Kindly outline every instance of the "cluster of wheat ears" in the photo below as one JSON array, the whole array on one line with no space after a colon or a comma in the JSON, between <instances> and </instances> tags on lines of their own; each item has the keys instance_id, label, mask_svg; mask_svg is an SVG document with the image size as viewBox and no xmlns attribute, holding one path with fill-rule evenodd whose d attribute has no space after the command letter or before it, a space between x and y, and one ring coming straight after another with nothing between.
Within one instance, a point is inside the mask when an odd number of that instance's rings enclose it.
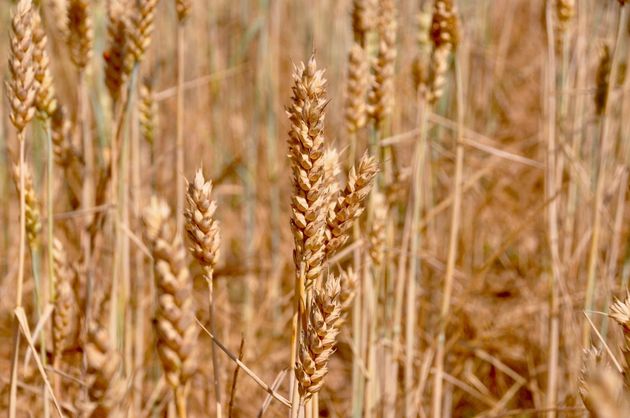
<instances>
[{"instance_id":1,"label":"cluster of wheat ears","mask_svg":"<svg viewBox=\"0 0 630 418\"><path fill-rule=\"evenodd\" d=\"M499 57L490 69L476 72L490 53L472 48L494 3L457 2L377 0L325 1L311 8L348 11L336 19L352 30L342 67L343 93L333 98L320 58L326 46L311 38L312 56L291 64L291 87L269 76L283 52L282 19L295 18L299 28L312 11L292 9L281 19L283 1L260 2L269 15L245 31L237 53L266 64L235 70L238 82L193 116L189 90L218 82L214 78L186 81L187 57L205 47L194 42L190 26L209 6L198 0L161 0L18 0L11 8L5 105L0 105L14 129L6 138L5 160L16 194L0 187L9 209L3 209L6 254L0 280L2 322L1 405L10 418L21 416L142 417L232 416L351 417L584 416L615 418L630 416L630 298L612 301L628 285L630 252L625 204L630 170L630 85L628 0L542 0L542 36L524 35L539 51L528 55L541 74L539 95L522 87L522 107L513 110L508 96L537 70L508 79L514 46L507 35L498 41ZM235 145L212 141L211 159L200 157L199 129L190 122L204 119L235 131L232 141L244 141L237 158L226 160ZM588 61L588 24L615 22L614 40L600 43L598 59ZM512 0L499 5L507 27L521 28L528 5ZM515 202L529 211L508 218L501 209L489 215L483 208ZM283 162L277 162L275 124L288 127ZM232 101L239 88L255 90L252 117L243 118L247 99ZM529 140L514 141L516 127L535 125L541 146ZM152 41L162 24L172 17L175 34L172 41ZM173 66L174 88L158 91L161 67ZM260 54L244 52L253 38L268 42ZM207 107L231 103L222 120ZM173 56L166 65L155 58L162 47ZM484 128L498 137L505 126L503 143L476 132ZM518 120L528 110L540 120L528 125ZM502 162L507 163L497 181L487 179ZM226 343L242 333L239 351ZM277 86L284 112L272 103ZM533 199L522 198L521 188L531 187ZM266 141L244 139L266 131ZM234 192L226 179L242 179ZM172 110L159 105L174 95ZM260 359L243 357L249 346ZM524 233L540 219L539 232ZM248 7L227 1L226 9ZM608 317L620 326L608 330ZM280 176L285 162L290 176Z\"/></svg>"}]
</instances>

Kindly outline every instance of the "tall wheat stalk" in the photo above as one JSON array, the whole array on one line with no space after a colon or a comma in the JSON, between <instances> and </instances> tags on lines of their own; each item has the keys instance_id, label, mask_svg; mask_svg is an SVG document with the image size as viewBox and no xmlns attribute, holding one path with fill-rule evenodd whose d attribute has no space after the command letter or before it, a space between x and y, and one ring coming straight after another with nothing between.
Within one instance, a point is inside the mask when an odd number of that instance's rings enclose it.
<instances>
[{"instance_id":1,"label":"tall wheat stalk","mask_svg":"<svg viewBox=\"0 0 630 418\"><path fill-rule=\"evenodd\" d=\"M30 0L19 0L12 19L11 44L11 53L9 57L9 67L11 75L8 85L11 108L10 119L16 130L19 146L18 164L19 182L20 229L19 234L18 272L16 294L16 308L21 308L23 296L26 242L26 213L25 180L25 134L24 130L35 114L35 97L37 93L35 82L35 70L33 62L32 17L32 5ZM18 373L19 343L20 339L18 322L16 317L14 323L10 383L10 388L8 414L9 418L16 418L16 412Z\"/></svg>"},{"instance_id":2,"label":"tall wheat stalk","mask_svg":"<svg viewBox=\"0 0 630 418\"><path fill-rule=\"evenodd\" d=\"M587 284L584 309L590 318L593 305L597 268L599 257L599 242L601 231L601 213L603 209L605 187L607 178L608 162L612 139L610 132L610 105L613 88L616 83L618 69L616 63L625 29L624 24L627 20L627 9L622 2L620 12L618 13L615 43L611 58L611 66L608 78L600 123L600 138L599 159L596 176L596 185L594 201L591 242L588 261ZM583 326L583 347L587 348L590 343L590 336L591 328L586 321Z\"/></svg>"},{"instance_id":3,"label":"tall wheat stalk","mask_svg":"<svg viewBox=\"0 0 630 418\"><path fill-rule=\"evenodd\" d=\"M184 87L185 65L185 33L186 21L191 9L191 5L190 0L176 0L177 15L178 19L176 34L177 39L176 48L177 77L176 94L176 167L175 175L176 189L176 224L178 233L183 233L184 229L185 182L184 175L185 164L184 143Z\"/></svg>"},{"instance_id":4,"label":"tall wheat stalk","mask_svg":"<svg viewBox=\"0 0 630 418\"><path fill-rule=\"evenodd\" d=\"M184 213L186 221L185 226L191 245L188 249L202 267L204 276L208 287L208 295L210 328L211 334L216 335L215 318L213 274L219 255L221 238L218 222L213 218L216 210L216 202L212 200L212 182L204 180L203 171L199 168L192 182L187 182L186 208ZM211 348L214 379L213 380L216 401L215 406L215 411L217 418L222 418L222 409L220 375L219 364L214 343Z\"/></svg>"},{"instance_id":5,"label":"tall wheat stalk","mask_svg":"<svg viewBox=\"0 0 630 418\"><path fill-rule=\"evenodd\" d=\"M464 153L463 143L464 115L464 90L462 70L464 55L460 48L455 58L455 69L457 120L457 132L455 150L455 172L453 180L453 200L451 213L449 242L445 275L444 279L436 345L435 360L435 371L433 383L432 402L432 417L437 418L442 417L443 387L443 376L444 370L446 329L450 310L460 226ZM434 54L443 50L448 51L457 47L458 39L458 26L456 8L452 0L435 0L433 22L431 32L435 47ZM441 94L441 89L437 81L440 75L438 71L434 71L433 99Z\"/></svg>"}]
</instances>

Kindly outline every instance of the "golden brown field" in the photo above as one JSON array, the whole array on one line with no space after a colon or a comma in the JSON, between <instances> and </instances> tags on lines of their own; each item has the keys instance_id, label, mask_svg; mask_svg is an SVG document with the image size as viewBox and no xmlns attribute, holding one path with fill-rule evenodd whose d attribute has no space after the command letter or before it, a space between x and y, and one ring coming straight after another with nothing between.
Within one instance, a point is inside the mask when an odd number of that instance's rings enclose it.
<instances>
[{"instance_id":1,"label":"golden brown field","mask_svg":"<svg viewBox=\"0 0 630 418\"><path fill-rule=\"evenodd\" d=\"M622 418L630 416L630 198L630 4L629 0L5 0L0 5L0 70L4 80L0 118L0 412L10 417L217 417L364 418L573 417Z\"/></svg>"}]
</instances>

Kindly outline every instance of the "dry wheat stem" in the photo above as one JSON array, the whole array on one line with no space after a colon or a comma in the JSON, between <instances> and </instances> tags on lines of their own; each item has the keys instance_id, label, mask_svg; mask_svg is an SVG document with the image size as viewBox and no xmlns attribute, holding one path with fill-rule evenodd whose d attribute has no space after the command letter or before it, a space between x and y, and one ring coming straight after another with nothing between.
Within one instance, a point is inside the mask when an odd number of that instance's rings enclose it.
<instances>
[{"instance_id":1,"label":"dry wheat stem","mask_svg":"<svg viewBox=\"0 0 630 418\"><path fill-rule=\"evenodd\" d=\"M180 20L177 26L177 37L176 56L177 70L176 115L176 157L174 178L176 183L176 197L177 201L176 212L176 223L178 233L183 233L184 227L184 207L185 201L184 178L183 180L185 166L184 141L184 72L185 68L184 57L185 40L184 33L185 27L184 20L189 8L188 0L177 0L178 15Z\"/></svg>"},{"instance_id":2,"label":"dry wheat stem","mask_svg":"<svg viewBox=\"0 0 630 418\"><path fill-rule=\"evenodd\" d=\"M461 212L462 186L464 151L462 141L464 117L464 97L462 75L461 53L455 61L457 100L457 115L458 123L456 147L455 175L453 180L454 196L451 216L449 245L446 270L443 287L443 292L440 313L439 333L437 337L436 362L436 371L434 377L434 382L432 404L432 417L440 418L442 410L442 383L445 354L445 341L446 327L451 304L451 298L457 253L457 243L459 236L459 232Z\"/></svg>"},{"instance_id":3,"label":"dry wheat stem","mask_svg":"<svg viewBox=\"0 0 630 418\"><path fill-rule=\"evenodd\" d=\"M611 142L609 106L605 105L603 109L603 113L600 123L600 136L599 159L597 171L597 179L594 202L593 215L593 232L591 238L591 243L588 262L587 282L587 286L585 298L585 312L591 312L595 288L596 273L599 255L599 241L601 230L601 217L607 174L607 160ZM622 7L621 12L618 16L617 25L617 33L611 60L611 62L616 62L625 28L623 23L627 21L627 8ZM583 325L583 335L582 344L585 349L589 344L590 338L590 329L586 323ZM616 80L617 72L617 66L613 65L610 72L609 80ZM609 97L615 82L609 82L607 86L607 92L606 96Z\"/></svg>"},{"instance_id":4,"label":"dry wheat stem","mask_svg":"<svg viewBox=\"0 0 630 418\"><path fill-rule=\"evenodd\" d=\"M32 34L32 5L30 0L21 0L18 4L12 19L11 46L11 53L9 59L9 66L11 77L8 86L11 109L10 118L18 133L19 151L19 172L20 184L19 188L20 214L19 253L16 304L18 309L22 305L26 240L25 162L25 138L24 129L35 113L34 103L36 92L34 76ZM19 353L19 326L15 321L11 369L11 373L8 414L10 418L15 418L16 414L17 390L17 369Z\"/></svg>"}]
</instances>

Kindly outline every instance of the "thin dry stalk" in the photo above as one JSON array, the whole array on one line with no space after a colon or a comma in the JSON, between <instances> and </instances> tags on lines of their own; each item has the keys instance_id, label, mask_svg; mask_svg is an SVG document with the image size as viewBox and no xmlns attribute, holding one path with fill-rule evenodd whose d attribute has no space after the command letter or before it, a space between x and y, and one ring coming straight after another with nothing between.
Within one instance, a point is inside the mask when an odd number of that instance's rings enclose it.
<instances>
[{"instance_id":1,"label":"thin dry stalk","mask_svg":"<svg viewBox=\"0 0 630 418\"><path fill-rule=\"evenodd\" d=\"M612 140L610 130L610 107L608 103L603 103L603 111L600 122L600 139L599 158L596 176L597 180L594 201L591 243L589 254L588 262L587 285L585 297L585 310L589 315L591 314L595 288L595 282L599 257L599 242L601 231L601 213L603 209L605 189L607 177L609 153L610 153ZM624 22L626 22L628 13L627 8L623 7L618 15L616 39L612 55L611 62L615 62L620 49L620 45L625 31ZM583 329L583 338L582 342L584 347L589 346L590 336L590 328L586 322ZM608 80L616 80L618 67L612 64ZM610 99L612 88L615 82L608 82L607 87L606 100Z\"/></svg>"},{"instance_id":2,"label":"thin dry stalk","mask_svg":"<svg viewBox=\"0 0 630 418\"><path fill-rule=\"evenodd\" d=\"M184 227L184 207L185 201L184 176L185 163L184 144L184 83L185 61L185 23L191 7L190 0L176 0L176 5L178 17L176 55L177 70L176 93L176 154L175 175L177 203L176 210L176 224L178 233L183 233Z\"/></svg>"},{"instance_id":3,"label":"thin dry stalk","mask_svg":"<svg viewBox=\"0 0 630 418\"><path fill-rule=\"evenodd\" d=\"M442 393L445 353L445 340L446 328L451 305L451 298L457 254L457 244L459 237L459 229L461 218L462 183L463 173L464 151L462 140L463 136L464 112L464 98L461 53L456 62L457 118L458 125L457 130L455 173L453 181L453 205L451 215L449 244L440 313L435 362L436 368L432 397L432 417L437 418L442 417ZM446 9L453 17L447 20L448 24L444 26L440 24L442 31L438 31L433 28L432 34L434 43L438 49L450 41L455 49L455 43L458 38L454 35L457 31L457 20L455 7L452 3L445 5ZM451 3L438 0L435 8L439 8L440 4ZM441 20L434 14L434 25ZM444 35L443 31L448 32L448 36Z\"/></svg>"},{"instance_id":4,"label":"thin dry stalk","mask_svg":"<svg viewBox=\"0 0 630 418\"><path fill-rule=\"evenodd\" d=\"M557 402L558 363L559 345L559 295L558 288L561 278L561 265L559 248L558 227L558 199L552 198L556 195L557 183L556 177L558 160L556 145L556 91L555 87L556 65L554 48L555 44L552 17L552 2L547 2L546 22L548 39L547 43L548 53L547 62L548 68L546 93L547 93L548 130L547 151L547 168L545 178L545 185L546 197L550 202L548 206L548 228L550 250L552 261L552 278L550 291L549 344L548 372L546 406L549 410L546 417L553 418L557 415L554 410Z\"/></svg>"}]
</instances>

